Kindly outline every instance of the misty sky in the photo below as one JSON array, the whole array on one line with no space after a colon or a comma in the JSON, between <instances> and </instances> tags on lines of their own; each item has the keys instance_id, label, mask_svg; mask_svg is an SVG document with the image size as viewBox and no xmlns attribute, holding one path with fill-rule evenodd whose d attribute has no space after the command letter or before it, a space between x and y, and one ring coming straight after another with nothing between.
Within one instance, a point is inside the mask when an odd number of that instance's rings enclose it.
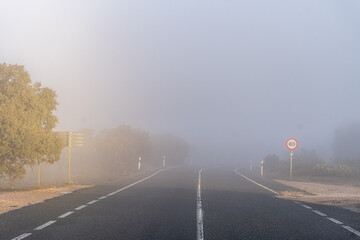
<instances>
[{"instance_id":1,"label":"misty sky","mask_svg":"<svg viewBox=\"0 0 360 240\"><path fill-rule=\"evenodd\" d=\"M126 124L156 133L171 132L212 153L215 158L238 158L246 162L250 158L261 159L268 153L287 154L284 141L290 137L297 137L302 148L315 149L325 158L332 157L331 146L335 128L360 121L360 1L315 1L275 1L271 0L257 1L252 0L244 1L153 1L149 0L109 1L32 1L0 0L0 62L25 65L33 80L53 89L58 93L58 130L75 130L83 128L104 129Z\"/></svg>"}]
</instances>

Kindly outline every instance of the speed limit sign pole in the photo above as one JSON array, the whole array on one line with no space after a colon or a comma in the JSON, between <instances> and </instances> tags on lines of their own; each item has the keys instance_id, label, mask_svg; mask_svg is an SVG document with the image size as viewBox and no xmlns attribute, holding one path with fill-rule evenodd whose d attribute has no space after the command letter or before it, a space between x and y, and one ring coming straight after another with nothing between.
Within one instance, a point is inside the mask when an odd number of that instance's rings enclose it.
<instances>
[{"instance_id":1,"label":"speed limit sign pole","mask_svg":"<svg viewBox=\"0 0 360 240\"><path fill-rule=\"evenodd\" d=\"M293 151L291 151L290 154L290 181L292 178L292 165Z\"/></svg>"},{"instance_id":2,"label":"speed limit sign pole","mask_svg":"<svg viewBox=\"0 0 360 240\"><path fill-rule=\"evenodd\" d=\"M293 151L298 147L298 143L296 139L292 138L291 138L286 141L286 146L290 151L290 181L292 178L292 165L293 155Z\"/></svg>"}]
</instances>

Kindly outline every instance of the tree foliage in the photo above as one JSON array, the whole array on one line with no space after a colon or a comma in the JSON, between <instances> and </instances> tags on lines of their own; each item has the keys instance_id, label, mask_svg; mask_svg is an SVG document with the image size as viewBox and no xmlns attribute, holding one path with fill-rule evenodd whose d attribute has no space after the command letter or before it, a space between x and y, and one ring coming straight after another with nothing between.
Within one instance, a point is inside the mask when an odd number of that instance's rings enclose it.
<instances>
[{"instance_id":1,"label":"tree foliage","mask_svg":"<svg viewBox=\"0 0 360 240\"><path fill-rule=\"evenodd\" d=\"M3 177L7 177L11 182L22 177L25 173L24 166L32 166L37 163L46 162L51 163L59 159L62 147L62 142L60 138L52 132L57 123L57 119L53 112L56 108L57 104L55 92L51 89L41 87L41 83L32 83L30 76L23 66L15 65L8 65L4 63L0 67L0 167L0 173Z\"/></svg>"},{"instance_id":2,"label":"tree foliage","mask_svg":"<svg viewBox=\"0 0 360 240\"><path fill-rule=\"evenodd\" d=\"M137 169L138 159L141 156L144 162L149 158L151 149L150 141L148 132L133 128L129 126L120 126L114 129L104 130L96 136L96 147L99 154L103 159L103 169L110 173L116 174L120 171L128 170L131 171L135 171Z\"/></svg>"}]
</instances>

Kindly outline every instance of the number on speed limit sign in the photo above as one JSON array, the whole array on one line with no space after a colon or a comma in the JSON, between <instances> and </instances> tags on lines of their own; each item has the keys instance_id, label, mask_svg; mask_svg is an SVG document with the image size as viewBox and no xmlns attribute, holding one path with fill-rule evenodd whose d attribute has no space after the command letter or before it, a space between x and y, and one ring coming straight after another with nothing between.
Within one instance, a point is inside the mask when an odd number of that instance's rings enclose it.
<instances>
[{"instance_id":1,"label":"number on speed limit sign","mask_svg":"<svg viewBox=\"0 0 360 240\"><path fill-rule=\"evenodd\" d=\"M286 142L286 146L290 151L291 149L291 151L296 149L298 147L298 143L296 139L292 138L291 138L287 140Z\"/></svg>"}]
</instances>

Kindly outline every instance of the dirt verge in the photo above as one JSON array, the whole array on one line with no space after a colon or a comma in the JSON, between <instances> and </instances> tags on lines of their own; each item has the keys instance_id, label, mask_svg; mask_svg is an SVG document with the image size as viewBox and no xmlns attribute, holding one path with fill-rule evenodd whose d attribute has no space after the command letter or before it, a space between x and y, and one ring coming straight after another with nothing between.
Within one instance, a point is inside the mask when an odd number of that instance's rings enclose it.
<instances>
[{"instance_id":1,"label":"dirt verge","mask_svg":"<svg viewBox=\"0 0 360 240\"><path fill-rule=\"evenodd\" d=\"M77 185L72 185L68 186L54 187L34 188L30 188L21 190L5 191L0 191L0 214L16 209L22 208L22 207L42 202L46 200L76 191L77 190L90 187L91 186Z\"/></svg>"},{"instance_id":2,"label":"dirt verge","mask_svg":"<svg viewBox=\"0 0 360 240\"><path fill-rule=\"evenodd\" d=\"M316 183L306 182L299 182L280 180L275 179L275 181L288 186L307 192L308 194L298 191L287 191L281 192L280 198L308 202L317 204L321 204L335 206L340 206L351 210L360 213L360 187L356 187L348 185L343 185L341 186L337 185Z\"/></svg>"}]
</instances>

